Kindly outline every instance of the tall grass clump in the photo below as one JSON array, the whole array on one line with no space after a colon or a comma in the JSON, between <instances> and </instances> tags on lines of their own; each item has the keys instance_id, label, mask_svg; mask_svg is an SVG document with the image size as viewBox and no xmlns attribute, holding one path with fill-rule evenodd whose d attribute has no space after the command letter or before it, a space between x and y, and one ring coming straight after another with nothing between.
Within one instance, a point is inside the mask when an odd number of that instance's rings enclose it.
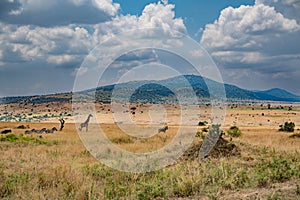
<instances>
[{"instance_id":1,"label":"tall grass clump","mask_svg":"<svg viewBox=\"0 0 300 200\"><path fill-rule=\"evenodd\" d=\"M296 123L290 122L286 122L282 125L280 125L280 127L279 131L288 132L294 132L295 124Z\"/></svg>"},{"instance_id":2,"label":"tall grass clump","mask_svg":"<svg viewBox=\"0 0 300 200\"><path fill-rule=\"evenodd\" d=\"M237 126L234 126L230 127L230 128L227 132L230 137L239 137L243 134L242 133L238 127Z\"/></svg>"},{"instance_id":3,"label":"tall grass clump","mask_svg":"<svg viewBox=\"0 0 300 200\"><path fill-rule=\"evenodd\" d=\"M53 145L57 143L57 141L50 141L42 139L40 139L33 137L24 136L22 135L9 134L7 135L0 136L0 142L7 142L15 144L20 144L27 145L32 143L37 144L49 145Z\"/></svg>"}]
</instances>

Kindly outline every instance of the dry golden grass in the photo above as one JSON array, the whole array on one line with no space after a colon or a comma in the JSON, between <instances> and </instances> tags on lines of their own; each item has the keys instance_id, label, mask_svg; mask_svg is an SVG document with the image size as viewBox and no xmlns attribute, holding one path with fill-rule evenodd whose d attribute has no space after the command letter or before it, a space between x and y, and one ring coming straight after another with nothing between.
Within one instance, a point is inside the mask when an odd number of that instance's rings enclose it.
<instances>
[{"instance_id":1,"label":"dry golden grass","mask_svg":"<svg viewBox=\"0 0 300 200\"><path fill-rule=\"evenodd\" d=\"M237 199L245 197L245 191L250 193L263 192L258 198L267 199L276 193L271 189L276 183L280 189L281 184L285 184L291 199L298 199L300 193L297 189L300 184L300 155L300 138L289 138L290 133L278 132L278 125L288 120L295 122L298 128L300 124L298 107L291 113L287 111L253 109L245 107L233 109L228 108L224 131L235 123L244 134L239 138L232 139L241 149L242 155L238 157L233 157L217 159L210 159L199 162L198 160L181 162L153 173L145 174L123 173L104 166L89 154L80 139L73 123L72 118L68 118L64 131L51 134L42 134L42 139L37 133L29 136L46 142L42 144L33 142L12 142L4 141L0 142L0 198L7 199L141 199L191 197L197 198L204 197L214 199L233 197ZM115 124L111 123L111 115L108 110L110 106L104 106L104 110L98 111L99 119L107 119L107 121L101 121L101 126L109 139L117 146L128 151L142 153L156 150L170 143L175 136L179 127L176 123L179 111L172 106L168 106L168 114L169 130L165 133L160 133L148 139L138 139L127 135ZM20 135L24 134L24 130L15 128L20 125L29 125L31 129L37 129L59 127L59 121L55 118L44 122L0 122L0 129L12 129L13 134ZM146 125L150 115L147 110L147 105L135 116L141 127ZM201 108L201 117L200 121L209 120L209 108ZM56 109L53 107L62 107L69 113L70 106L66 104L60 105L52 104L50 109ZM39 105L34 109L45 110L45 105ZM15 112L21 112L16 106L8 109L15 109ZM260 116L263 111L266 116ZM195 141L200 139L195 137Z\"/></svg>"},{"instance_id":2,"label":"dry golden grass","mask_svg":"<svg viewBox=\"0 0 300 200\"><path fill-rule=\"evenodd\" d=\"M263 147L273 148L277 150L278 151L289 151L287 152L299 151L300 153L300 140L296 138L289 138L289 136L293 134L289 133L283 132L279 132L277 127L248 127L244 128L242 127L241 129L244 134L238 140L249 144L257 145Z\"/></svg>"}]
</instances>

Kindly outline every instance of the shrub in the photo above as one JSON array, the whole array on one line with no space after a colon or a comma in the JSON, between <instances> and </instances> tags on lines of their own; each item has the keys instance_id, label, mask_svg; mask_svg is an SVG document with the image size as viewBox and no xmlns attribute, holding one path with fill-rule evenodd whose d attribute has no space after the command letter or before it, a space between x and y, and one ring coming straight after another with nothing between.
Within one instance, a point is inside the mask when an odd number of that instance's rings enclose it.
<instances>
[{"instance_id":1,"label":"shrub","mask_svg":"<svg viewBox=\"0 0 300 200\"><path fill-rule=\"evenodd\" d=\"M205 127L201 129L202 132L206 132L207 133L209 129L210 128L208 128Z\"/></svg>"},{"instance_id":2,"label":"shrub","mask_svg":"<svg viewBox=\"0 0 300 200\"><path fill-rule=\"evenodd\" d=\"M21 125L16 128L18 129L26 129L28 127L24 125Z\"/></svg>"},{"instance_id":3,"label":"shrub","mask_svg":"<svg viewBox=\"0 0 300 200\"><path fill-rule=\"evenodd\" d=\"M203 132L199 131L196 133L196 137L199 137L204 140L205 138L205 134L204 136Z\"/></svg>"},{"instance_id":4,"label":"shrub","mask_svg":"<svg viewBox=\"0 0 300 200\"><path fill-rule=\"evenodd\" d=\"M294 132L295 124L292 122L285 122L284 125L280 125L280 127L279 131L290 132Z\"/></svg>"},{"instance_id":5,"label":"shrub","mask_svg":"<svg viewBox=\"0 0 300 200\"><path fill-rule=\"evenodd\" d=\"M207 125L207 121L200 121L198 124L198 126L206 126Z\"/></svg>"},{"instance_id":6,"label":"shrub","mask_svg":"<svg viewBox=\"0 0 300 200\"><path fill-rule=\"evenodd\" d=\"M135 142L129 137L118 137L120 138L115 138L111 139L112 144L113 143L120 144L127 144Z\"/></svg>"},{"instance_id":7,"label":"shrub","mask_svg":"<svg viewBox=\"0 0 300 200\"><path fill-rule=\"evenodd\" d=\"M234 126L230 127L230 128L227 132L230 137L238 137L242 135L242 133L237 126Z\"/></svg>"}]
</instances>

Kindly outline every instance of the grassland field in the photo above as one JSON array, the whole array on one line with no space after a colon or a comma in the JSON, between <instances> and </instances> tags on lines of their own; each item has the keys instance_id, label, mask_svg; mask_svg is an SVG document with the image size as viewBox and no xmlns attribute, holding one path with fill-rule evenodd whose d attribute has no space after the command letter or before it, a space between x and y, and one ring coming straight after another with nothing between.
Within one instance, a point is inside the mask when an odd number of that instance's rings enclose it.
<instances>
[{"instance_id":1,"label":"grassland field","mask_svg":"<svg viewBox=\"0 0 300 200\"><path fill-rule=\"evenodd\" d=\"M300 137L289 137L293 134L300 134L300 104L284 104L282 108L274 104L270 110L264 105L228 106L226 110L226 118L222 128L225 132L233 125L238 126L243 133L241 137L233 139L231 143L235 144L240 150L240 154L217 157L209 157L203 160L193 158L187 159L180 159L175 163L161 170L142 174L135 173L121 172L103 165L88 152L80 139L75 126L73 114L70 103L49 103L45 104L18 104L0 105L0 130L12 129L12 134L4 134L0 136L0 199L179 199L300 199ZM132 152L139 153L157 150L170 143L177 133L180 123L180 105L164 105L167 114L164 123L158 125L157 129L165 123L170 127L166 133L159 133L148 139L142 139L129 136L120 129L114 120L110 105L98 103L96 107L96 114L91 121L91 130L98 123L115 146ZM151 110L157 110L162 109L153 105L133 104L128 107L128 113L133 121L141 127L146 126L151 118ZM24 135L24 130L60 127L59 117L64 117L66 123L64 129L53 134L38 134ZM199 121L207 121L209 127L211 111L211 107L201 106L199 110ZM296 124L294 133L280 132L278 126L288 121ZM195 132L194 144L201 142L201 138L197 137ZM131 114L129 109L136 106L135 115ZM202 131L204 127L199 127L195 124L197 131ZM229 136L225 134L224 138L229 141ZM23 124L25 128L18 128ZM83 115L82 120L87 116Z\"/></svg>"}]
</instances>

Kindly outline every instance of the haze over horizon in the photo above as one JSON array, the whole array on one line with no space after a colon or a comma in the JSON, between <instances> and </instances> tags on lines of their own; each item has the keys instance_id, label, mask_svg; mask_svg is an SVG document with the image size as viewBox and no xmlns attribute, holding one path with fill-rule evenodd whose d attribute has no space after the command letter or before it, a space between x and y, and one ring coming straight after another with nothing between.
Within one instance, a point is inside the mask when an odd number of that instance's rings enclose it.
<instances>
[{"instance_id":1,"label":"haze over horizon","mask_svg":"<svg viewBox=\"0 0 300 200\"><path fill-rule=\"evenodd\" d=\"M218 67L225 83L232 84L248 90L267 90L273 88L281 88L300 96L300 12L300 0L252 0L230 1L166 0L162 1L152 0L129 0L125 1L115 0L54 0L50 1L34 0L5 0L0 2L0 97L7 96L18 96L68 92L72 91L76 74L81 72L80 67L86 56L100 43L120 32L146 28L160 28L167 32L171 29L188 35L207 50ZM178 69L186 67L180 59L168 59L170 55L163 52L154 51L142 52L120 56L115 64L122 73L127 73L128 66L143 65L146 61L156 65L158 58L166 60L166 64L174 66ZM161 80L167 73L159 70L161 76L153 76ZM161 37L162 32L154 36L153 43ZM151 65L146 65L150 68L144 70L153 71ZM188 74L188 69L180 69Z\"/></svg>"}]
</instances>

